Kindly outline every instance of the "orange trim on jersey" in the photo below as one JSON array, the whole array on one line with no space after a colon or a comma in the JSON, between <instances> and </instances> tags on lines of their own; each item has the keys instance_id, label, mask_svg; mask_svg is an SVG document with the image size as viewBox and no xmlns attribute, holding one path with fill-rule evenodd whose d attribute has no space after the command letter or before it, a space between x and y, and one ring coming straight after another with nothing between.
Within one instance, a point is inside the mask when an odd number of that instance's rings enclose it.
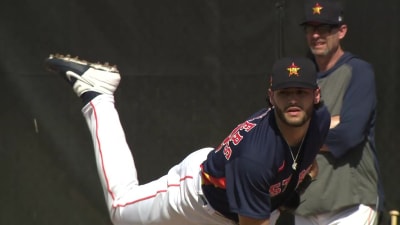
<instances>
[{"instance_id":1,"label":"orange trim on jersey","mask_svg":"<svg viewBox=\"0 0 400 225\"><path fill-rule=\"evenodd\" d=\"M205 185L214 185L214 186L219 188L226 189L226 182L225 177L221 178L216 178L211 176L203 171L202 172L202 184Z\"/></svg>"},{"instance_id":2,"label":"orange trim on jersey","mask_svg":"<svg viewBox=\"0 0 400 225\"><path fill-rule=\"evenodd\" d=\"M225 178L215 178L206 173L202 172L202 184L207 185L214 185L214 186L219 188L226 189L226 185Z\"/></svg>"}]
</instances>

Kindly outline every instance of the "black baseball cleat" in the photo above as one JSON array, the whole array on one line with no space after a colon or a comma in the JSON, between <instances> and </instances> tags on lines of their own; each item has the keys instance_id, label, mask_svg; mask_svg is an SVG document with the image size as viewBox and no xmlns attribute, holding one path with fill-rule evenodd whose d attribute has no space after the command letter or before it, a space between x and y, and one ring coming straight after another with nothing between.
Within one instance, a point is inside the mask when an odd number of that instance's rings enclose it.
<instances>
[{"instance_id":1,"label":"black baseball cleat","mask_svg":"<svg viewBox=\"0 0 400 225\"><path fill-rule=\"evenodd\" d=\"M87 92L96 92L100 94L107 94L112 95L117 88L119 84L121 78L119 72L115 66L111 66L107 64L93 63L88 62L77 58L72 58L68 55L64 56L64 55L55 54L57 55L50 55L45 61L45 65L48 70L58 73L64 77L71 85L76 94L79 96Z\"/></svg>"}]
</instances>

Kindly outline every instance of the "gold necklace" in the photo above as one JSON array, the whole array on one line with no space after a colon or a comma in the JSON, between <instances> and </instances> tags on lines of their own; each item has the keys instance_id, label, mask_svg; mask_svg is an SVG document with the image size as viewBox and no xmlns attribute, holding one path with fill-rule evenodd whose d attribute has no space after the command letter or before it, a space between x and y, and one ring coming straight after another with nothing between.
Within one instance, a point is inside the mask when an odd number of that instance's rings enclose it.
<instances>
[{"instance_id":1,"label":"gold necklace","mask_svg":"<svg viewBox=\"0 0 400 225\"><path fill-rule=\"evenodd\" d=\"M292 149L286 140L285 140L289 148L291 156L293 160L292 169L296 171L297 167L297 159L301 150L305 137L305 134L302 140L299 148L297 152L296 157L294 157L292 150Z\"/></svg>"}]
</instances>

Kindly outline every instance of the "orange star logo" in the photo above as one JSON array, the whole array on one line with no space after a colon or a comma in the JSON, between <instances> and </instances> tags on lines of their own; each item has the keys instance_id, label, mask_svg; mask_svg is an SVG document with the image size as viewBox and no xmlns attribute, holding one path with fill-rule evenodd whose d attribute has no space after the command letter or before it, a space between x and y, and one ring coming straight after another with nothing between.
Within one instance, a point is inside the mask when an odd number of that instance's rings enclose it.
<instances>
[{"instance_id":1,"label":"orange star logo","mask_svg":"<svg viewBox=\"0 0 400 225\"><path fill-rule=\"evenodd\" d=\"M292 63L287 69L289 72L289 77L292 76L299 76L298 72L300 69L300 67L296 66L293 61Z\"/></svg>"},{"instance_id":2,"label":"orange star logo","mask_svg":"<svg viewBox=\"0 0 400 225\"><path fill-rule=\"evenodd\" d=\"M321 14L321 10L324 8L318 3L316 3L316 5L312 8L313 10L313 14Z\"/></svg>"}]
</instances>

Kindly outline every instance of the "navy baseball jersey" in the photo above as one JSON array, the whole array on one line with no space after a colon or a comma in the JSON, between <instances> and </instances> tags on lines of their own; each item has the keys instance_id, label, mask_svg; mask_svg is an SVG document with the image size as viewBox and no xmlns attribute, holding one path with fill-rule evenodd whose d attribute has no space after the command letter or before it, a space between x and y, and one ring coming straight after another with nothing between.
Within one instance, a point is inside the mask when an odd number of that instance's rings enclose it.
<instances>
[{"instance_id":1,"label":"navy baseball jersey","mask_svg":"<svg viewBox=\"0 0 400 225\"><path fill-rule=\"evenodd\" d=\"M213 151L209 153L207 159L202 163L203 191L209 203L215 210L234 221L238 221L238 214L257 219L266 219L270 217L270 213L281 205L309 171L314 160L323 143L329 129L330 121L330 115L324 106L314 110L308 130L301 146L291 149L282 136L277 126L274 112L274 108L263 109L253 115L243 123L238 125L224 141ZM297 170L292 170L293 158L290 151L299 151Z\"/></svg>"}]
</instances>

